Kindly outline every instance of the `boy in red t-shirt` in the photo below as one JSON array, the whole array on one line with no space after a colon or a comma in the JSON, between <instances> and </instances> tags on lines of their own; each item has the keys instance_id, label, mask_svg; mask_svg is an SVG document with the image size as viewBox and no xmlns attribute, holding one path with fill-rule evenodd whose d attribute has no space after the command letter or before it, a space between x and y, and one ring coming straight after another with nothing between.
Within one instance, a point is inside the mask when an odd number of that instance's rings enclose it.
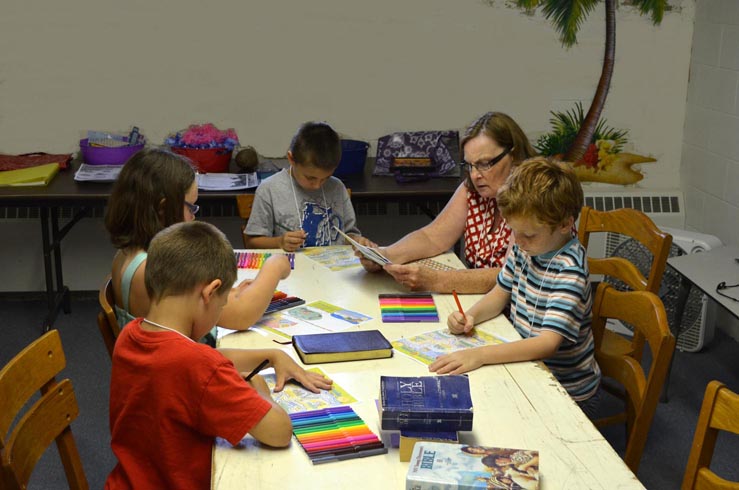
<instances>
[{"instance_id":1,"label":"boy in red t-shirt","mask_svg":"<svg viewBox=\"0 0 739 490\"><path fill-rule=\"evenodd\" d=\"M223 234L207 223L193 221L174 225L160 232L151 242L144 281L152 303L147 316L129 323L117 339L113 356L110 401L111 446L119 462L106 481L106 489L210 488L212 446L216 435L236 444L248 433L263 444L278 447L289 446L292 430L291 421L286 412L272 400L269 389L262 377L257 374L247 383L239 373L249 372L269 357L263 351L247 350L233 362L214 349L196 342L216 324L236 277L236 262L232 247ZM284 277L289 274L289 265L285 259Z\"/></svg>"}]
</instances>

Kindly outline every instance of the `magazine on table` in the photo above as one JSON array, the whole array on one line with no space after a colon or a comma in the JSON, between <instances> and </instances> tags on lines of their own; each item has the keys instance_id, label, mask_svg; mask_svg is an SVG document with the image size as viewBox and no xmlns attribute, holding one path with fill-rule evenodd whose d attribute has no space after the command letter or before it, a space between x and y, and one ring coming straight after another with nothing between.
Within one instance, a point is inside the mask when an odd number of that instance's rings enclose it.
<instances>
[{"instance_id":1,"label":"magazine on table","mask_svg":"<svg viewBox=\"0 0 739 490\"><path fill-rule=\"evenodd\" d=\"M75 174L74 180L80 182L88 181L89 182L114 182L117 178L124 165L90 165L83 162Z\"/></svg>"},{"instance_id":2,"label":"magazine on table","mask_svg":"<svg viewBox=\"0 0 739 490\"><path fill-rule=\"evenodd\" d=\"M198 182L198 189L207 191L210 190L240 190L257 187L259 180L255 171L252 173L237 174L229 173L214 173L198 174L197 178Z\"/></svg>"},{"instance_id":3,"label":"magazine on table","mask_svg":"<svg viewBox=\"0 0 739 490\"><path fill-rule=\"evenodd\" d=\"M365 257L381 266L391 263L390 260L383 256L380 252L375 249L363 245L358 242L342 231L337 226L332 227L340 234Z\"/></svg>"}]
</instances>

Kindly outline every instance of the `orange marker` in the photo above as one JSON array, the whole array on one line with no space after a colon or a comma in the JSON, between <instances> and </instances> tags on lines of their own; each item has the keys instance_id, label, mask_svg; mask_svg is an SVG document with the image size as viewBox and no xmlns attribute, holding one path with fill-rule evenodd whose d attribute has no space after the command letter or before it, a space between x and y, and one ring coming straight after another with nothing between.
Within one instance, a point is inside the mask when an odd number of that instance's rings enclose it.
<instances>
[{"instance_id":1,"label":"orange marker","mask_svg":"<svg viewBox=\"0 0 739 490\"><path fill-rule=\"evenodd\" d=\"M451 291L453 295L459 311L462 315L465 322L466 324L466 316L464 312L455 289Z\"/></svg>"},{"instance_id":2,"label":"orange marker","mask_svg":"<svg viewBox=\"0 0 739 490\"><path fill-rule=\"evenodd\" d=\"M459 311L462 315L465 325L467 321L466 316L459 300L456 290L452 290L453 295ZM465 335L469 336L473 334L473 330L471 329L470 331L465 333Z\"/></svg>"}]
</instances>

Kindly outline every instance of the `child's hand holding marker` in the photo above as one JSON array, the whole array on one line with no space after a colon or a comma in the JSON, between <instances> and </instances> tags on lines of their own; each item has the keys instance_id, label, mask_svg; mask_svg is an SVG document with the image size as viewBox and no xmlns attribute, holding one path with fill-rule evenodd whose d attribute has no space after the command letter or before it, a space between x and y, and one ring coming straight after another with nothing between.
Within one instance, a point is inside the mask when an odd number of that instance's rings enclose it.
<instances>
[{"instance_id":1,"label":"child's hand holding marker","mask_svg":"<svg viewBox=\"0 0 739 490\"><path fill-rule=\"evenodd\" d=\"M300 248L303 244L307 236L306 232L301 229L298 230L288 231L281 235L280 246L282 249L288 252L294 252Z\"/></svg>"},{"instance_id":2,"label":"child's hand holding marker","mask_svg":"<svg viewBox=\"0 0 739 490\"><path fill-rule=\"evenodd\" d=\"M451 332L455 334L464 334L469 336L474 334L474 317L465 314L455 290L451 290L459 312L452 312L448 318L448 326Z\"/></svg>"},{"instance_id":3,"label":"child's hand holding marker","mask_svg":"<svg viewBox=\"0 0 739 490\"><path fill-rule=\"evenodd\" d=\"M474 334L474 318L469 315L464 315L458 311L454 311L448 316L447 325L452 334L461 334L470 335Z\"/></svg>"}]
</instances>

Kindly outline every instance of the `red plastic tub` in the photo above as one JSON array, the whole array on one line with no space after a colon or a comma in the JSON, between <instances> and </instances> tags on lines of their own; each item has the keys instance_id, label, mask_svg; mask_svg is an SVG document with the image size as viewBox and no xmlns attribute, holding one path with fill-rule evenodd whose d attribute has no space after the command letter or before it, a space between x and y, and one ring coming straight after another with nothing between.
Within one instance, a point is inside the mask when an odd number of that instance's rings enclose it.
<instances>
[{"instance_id":1,"label":"red plastic tub","mask_svg":"<svg viewBox=\"0 0 739 490\"><path fill-rule=\"evenodd\" d=\"M202 149L192 148L172 147L171 150L175 153L182 155L190 159L197 168L200 173L220 173L227 172L229 168L229 164L231 160L232 150L225 148L214 148Z\"/></svg>"}]
</instances>

